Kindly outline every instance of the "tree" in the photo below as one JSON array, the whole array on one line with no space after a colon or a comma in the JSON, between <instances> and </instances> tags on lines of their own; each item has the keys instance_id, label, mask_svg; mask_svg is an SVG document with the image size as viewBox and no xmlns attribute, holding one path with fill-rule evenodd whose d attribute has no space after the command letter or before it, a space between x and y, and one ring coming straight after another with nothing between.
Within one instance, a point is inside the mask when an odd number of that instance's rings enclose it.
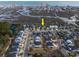
<instances>
[{"instance_id":1,"label":"tree","mask_svg":"<svg viewBox=\"0 0 79 59\"><path fill-rule=\"evenodd\" d=\"M0 22L0 32L4 34L7 33L11 32L10 31L10 24L7 22Z\"/></svg>"}]
</instances>

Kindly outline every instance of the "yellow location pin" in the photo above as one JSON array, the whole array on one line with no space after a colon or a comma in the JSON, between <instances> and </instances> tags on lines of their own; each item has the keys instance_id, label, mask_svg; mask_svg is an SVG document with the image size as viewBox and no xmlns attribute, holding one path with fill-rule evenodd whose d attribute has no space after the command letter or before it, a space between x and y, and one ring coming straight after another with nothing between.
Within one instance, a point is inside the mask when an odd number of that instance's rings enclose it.
<instances>
[{"instance_id":1,"label":"yellow location pin","mask_svg":"<svg viewBox=\"0 0 79 59\"><path fill-rule=\"evenodd\" d=\"M46 25L45 24L44 18L42 18L42 26Z\"/></svg>"}]
</instances>

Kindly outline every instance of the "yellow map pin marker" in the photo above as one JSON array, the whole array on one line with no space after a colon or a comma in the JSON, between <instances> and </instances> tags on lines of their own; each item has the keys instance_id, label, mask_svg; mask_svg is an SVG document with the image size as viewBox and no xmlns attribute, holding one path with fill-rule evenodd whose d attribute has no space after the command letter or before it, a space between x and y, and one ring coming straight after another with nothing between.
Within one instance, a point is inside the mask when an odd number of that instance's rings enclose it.
<instances>
[{"instance_id":1,"label":"yellow map pin marker","mask_svg":"<svg viewBox=\"0 0 79 59\"><path fill-rule=\"evenodd\" d=\"M46 25L45 24L44 18L42 18L42 26Z\"/></svg>"}]
</instances>

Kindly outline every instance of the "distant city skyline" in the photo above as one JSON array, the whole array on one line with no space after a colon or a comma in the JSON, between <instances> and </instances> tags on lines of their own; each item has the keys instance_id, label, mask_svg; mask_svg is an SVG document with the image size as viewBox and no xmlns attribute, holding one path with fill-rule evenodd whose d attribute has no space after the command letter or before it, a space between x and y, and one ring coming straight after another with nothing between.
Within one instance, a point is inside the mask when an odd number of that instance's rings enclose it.
<instances>
[{"instance_id":1,"label":"distant city skyline","mask_svg":"<svg viewBox=\"0 0 79 59\"><path fill-rule=\"evenodd\" d=\"M0 5L6 5L7 3L7 5L15 3L16 5L21 6L36 6L39 5L37 6L41 5L41 3L45 4L49 4L51 6L69 6L67 5L72 6L79 6L79 1L0 1Z\"/></svg>"}]
</instances>

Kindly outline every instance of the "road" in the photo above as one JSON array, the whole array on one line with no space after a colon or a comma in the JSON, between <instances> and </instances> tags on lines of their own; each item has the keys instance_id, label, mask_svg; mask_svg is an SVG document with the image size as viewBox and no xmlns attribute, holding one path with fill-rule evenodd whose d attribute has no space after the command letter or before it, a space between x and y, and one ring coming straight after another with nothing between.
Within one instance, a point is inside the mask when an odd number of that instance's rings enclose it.
<instances>
[{"instance_id":1,"label":"road","mask_svg":"<svg viewBox=\"0 0 79 59\"><path fill-rule=\"evenodd\" d=\"M28 32L27 35L25 43L24 53L24 57L27 57L29 52L29 50L28 52L29 46L30 36L30 32Z\"/></svg>"}]
</instances>

